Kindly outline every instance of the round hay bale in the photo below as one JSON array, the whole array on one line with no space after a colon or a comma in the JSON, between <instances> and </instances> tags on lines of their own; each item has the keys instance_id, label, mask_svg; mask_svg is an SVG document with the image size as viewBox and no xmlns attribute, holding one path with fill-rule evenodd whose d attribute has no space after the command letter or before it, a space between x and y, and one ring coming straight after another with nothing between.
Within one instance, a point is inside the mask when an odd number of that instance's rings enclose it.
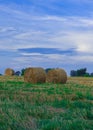
<instances>
[{"instance_id":1,"label":"round hay bale","mask_svg":"<svg viewBox=\"0 0 93 130\"><path fill-rule=\"evenodd\" d=\"M34 83L32 84L39 83L45 83L46 79L46 74L44 69L42 68L27 68L24 73L24 81L27 82Z\"/></svg>"},{"instance_id":2,"label":"round hay bale","mask_svg":"<svg viewBox=\"0 0 93 130\"><path fill-rule=\"evenodd\" d=\"M5 75L8 76L13 76L15 73L13 69L7 68L5 71Z\"/></svg>"},{"instance_id":3,"label":"round hay bale","mask_svg":"<svg viewBox=\"0 0 93 130\"><path fill-rule=\"evenodd\" d=\"M66 70L60 69L53 69L48 71L46 81L50 83L60 83L65 84L67 80L67 75L65 71Z\"/></svg>"}]
</instances>

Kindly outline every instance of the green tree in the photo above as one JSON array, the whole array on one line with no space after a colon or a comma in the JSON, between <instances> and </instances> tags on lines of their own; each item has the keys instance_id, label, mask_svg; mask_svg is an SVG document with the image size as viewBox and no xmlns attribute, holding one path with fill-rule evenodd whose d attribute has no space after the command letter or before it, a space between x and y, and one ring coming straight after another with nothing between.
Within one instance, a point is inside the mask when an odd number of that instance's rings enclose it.
<instances>
[{"instance_id":1,"label":"green tree","mask_svg":"<svg viewBox=\"0 0 93 130\"><path fill-rule=\"evenodd\" d=\"M26 67L24 70L24 67L21 71L21 76L24 76L24 71L25 73Z\"/></svg>"}]
</instances>

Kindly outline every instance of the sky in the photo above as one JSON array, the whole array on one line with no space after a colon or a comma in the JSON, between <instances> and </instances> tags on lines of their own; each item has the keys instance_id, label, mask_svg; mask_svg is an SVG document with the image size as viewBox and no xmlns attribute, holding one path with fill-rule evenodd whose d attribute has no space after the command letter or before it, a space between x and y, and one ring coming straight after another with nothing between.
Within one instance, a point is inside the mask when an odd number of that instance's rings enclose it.
<instances>
[{"instance_id":1,"label":"sky","mask_svg":"<svg viewBox=\"0 0 93 130\"><path fill-rule=\"evenodd\" d=\"M69 74L71 70L75 70L86 67L88 72L93 72L93 0L38 0L0 0L0 62L0 73L4 73L5 69L8 68L13 68L15 71L20 70L24 68L31 67L56 68L62 68Z\"/></svg>"}]
</instances>

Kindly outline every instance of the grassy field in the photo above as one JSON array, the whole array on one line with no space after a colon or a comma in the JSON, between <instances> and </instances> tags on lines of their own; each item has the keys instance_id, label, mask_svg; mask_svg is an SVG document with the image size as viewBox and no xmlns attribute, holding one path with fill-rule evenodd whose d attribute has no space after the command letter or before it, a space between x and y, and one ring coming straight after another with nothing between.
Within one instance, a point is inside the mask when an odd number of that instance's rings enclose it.
<instances>
[{"instance_id":1,"label":"grassy field","mask_svg":"<svg viewBox=\"0 0 93 130\"><path fill-rule=\"evenodd\" d=\"M43 84L35 84L35 85L23 82L23 77L2 77L4 76L0 77L0 130L93 130L93 78L68 78L68 80L67 84L61 85L63 84L47 84L49 83Z\"/></svg>"}]
</instances>

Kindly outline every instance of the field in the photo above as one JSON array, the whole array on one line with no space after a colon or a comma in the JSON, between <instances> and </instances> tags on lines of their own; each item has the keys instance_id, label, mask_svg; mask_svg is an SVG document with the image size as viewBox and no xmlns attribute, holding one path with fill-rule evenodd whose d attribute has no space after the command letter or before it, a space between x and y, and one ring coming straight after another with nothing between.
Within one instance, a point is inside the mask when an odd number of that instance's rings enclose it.
<instances>
[{"instance_id":1,"label":"field","mask_svg":"<svg viewBox=\"0 0 93 130\"><path fill-rule=\"evenodd\" d=\"M0 130L93 130L93 78L68 78L67 84L61 85L63 84L47 84L49 83L43 84L34 84L24 83L23 78L24 77L7 77L1 76L0 79Z\"/></svg>"}]
</instances>

